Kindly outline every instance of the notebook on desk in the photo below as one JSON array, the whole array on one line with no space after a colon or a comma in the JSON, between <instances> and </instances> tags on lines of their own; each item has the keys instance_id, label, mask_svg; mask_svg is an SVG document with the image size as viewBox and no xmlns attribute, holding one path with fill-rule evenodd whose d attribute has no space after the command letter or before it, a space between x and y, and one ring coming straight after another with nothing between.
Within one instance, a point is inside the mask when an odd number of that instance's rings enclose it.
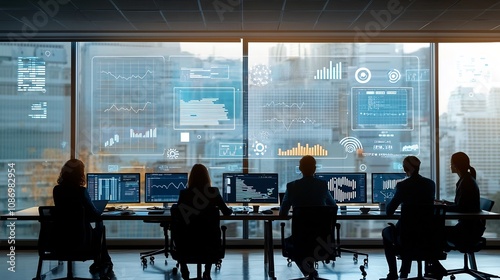
<instances>
[{"instance_id":1,"label":"notebook on desk","mask_svg":"<svg viewBox=\"0 0 500 280\"><path fill-rule=\"evenodd\" d=\"M93 201L92 201L94 205L101 215L104 212L105 208L109 201L110 200L95 200Z\"/></svg>"}]
</instances>

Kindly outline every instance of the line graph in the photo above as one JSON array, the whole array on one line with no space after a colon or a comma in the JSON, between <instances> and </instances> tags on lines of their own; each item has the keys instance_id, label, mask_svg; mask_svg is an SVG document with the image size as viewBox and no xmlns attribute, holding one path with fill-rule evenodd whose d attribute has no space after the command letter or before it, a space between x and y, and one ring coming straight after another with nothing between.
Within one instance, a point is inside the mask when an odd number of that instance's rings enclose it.
<instances>
[{"instance_id":1,"label":"line graph","mask_svg":"<svg viewBox=\"0 0 500 280\"><path fill-rule=\"evenodd\" d=\"M264 122L275 122L280 124L288 131L289 131L293 124L313 124L317 122L307 117L304 118L287 119L283 119L273 118L264 120Z\"/></svg>"},{"instance_id":2,"label":"line graph","mask_svg":"<svg viewBox=\"0 0 500 280\"><path fill-rule=\"evenodd\" d=\"M147 106L153 103L149 102L150 101L146 102L142 108L135 109L133 106L129 106L127 107L123 106L119 107L115 104L112 104L111 107L105 109L104 112L117 111L124 111L138 113L142 111L145 111Z\"/></svg>"},{"instance_id":3,"label":"line graph","mask_svg":"<svg viewBox=\"0 0 500 280\"><path fill-rule=\"evenodd\" d=\"M153 71L147 69L144 75L132 75L125 77L127 76L123 76L120 74L116 75L109 71L101 71L102 74L107 74L115 78L116 79L130 80L131 79L143 79L149 74L153 74Z\"/></svg>"},{"instance_id":4,"label":"line graph","mask_svg":"<svg viewBox=\"0 0 500 280\"><path fill-rule=\"evenodd\" d=\"M150 187L152 188L169 190L170 188L181 189L186 189L186 185L182 182L178 183L180 184L176 184L172 182L167 185L165 184L157 184L159 185L152 184Z\"/></svg>"},{"instance_id":5,"label":"line graph","mask_svg":"<svg viewBox=\"0 0 500 280\"><path fill-rule=\"evenodd\" d=\"M91 67L92 112L91 116L92 136L92 153L115 155L155 154L162 154L163 150L158 143L161 132L157 127L164 122L165 114L159 114L157 109L164 96L164 89L163 84L165 77L165 65L163 56L93 56Z\"/></svg>"},{"instance_id":6,"label":"line graph","mask_svg":"<svg viewBox=\"0 0 500 280\"><path fill-rule=\"evenodd\" d=\"M265 107L275 107L292 108L296 107L298 109L302 109L303 105L304 107L305 102L297 103L292 103L288 104L287 102L276 102L272 101L262 106Z\"/></svg>"}]
</instances>

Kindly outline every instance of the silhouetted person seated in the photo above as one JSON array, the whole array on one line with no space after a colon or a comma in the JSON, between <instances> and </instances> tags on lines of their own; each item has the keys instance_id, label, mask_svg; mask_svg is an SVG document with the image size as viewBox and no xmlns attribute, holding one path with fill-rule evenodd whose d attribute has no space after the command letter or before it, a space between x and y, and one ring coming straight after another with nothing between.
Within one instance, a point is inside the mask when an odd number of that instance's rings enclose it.
<instances>
[{"instance_id":1,"label":"silhouetted person seated","mask_svg":"<svg viewBox=\"0 0 500 280\"><path fill-rule=\"evenodd\" d=\"M456 187L454 202L455 203L447 205L447 212L476 213L481 211L480 204L480 191L476 179L476 171L474 167L470 166L470 159L464 152L458 152L453 154L450 161L450 168L452 173L456 173L459 177ZM446 238L456 244L464 240L476 240L483 235L485 229L485 225L483 221L479 219L460 219L456 225L446 227Z\"/></svg>"},{"instance_id":2,"label":"silhouetted person seated","mask_svg":"<svg viewBox=\"0 0 500 280\"><path fill-rule=\"evenodd\" d=\"M415 203L422 204L433 204L435 196L435 183L430 179L424 177L419 174L420 164L420 160L414 156L408 156L403 161L403 168L408 178L396 184L395 196L390 200L386 206L386 211L387 215L393 215L399 206L406 203L411 204ZM399 237L400 227L399 220L394 229L390 226L383 229L382 234L385 254L389 269L388 277L380 279L394 280L398 279L397 263L396 258L399 248ZM407 278L411 267L411 261L406 260L402 263L400 272L402 278Z\"/></svg>"},{"instance_id":3,"label":"silhouetted person seated","mask_svg":"<svg viewBox=\"0 0 500 280\"><path fill-rule=\"evenodd\" d=\"M60 212L70 212L77 207L83 208L85 212L85 217L87 226L85 234L86 238L92 240L92 245L95 251L94 263L88 268L92 274L97 273L107 273L112 272L113 264L107 250L105 232L105 228L100 216L101 214L96 208L92 202L86 186L85 166L83 162L77 159L71 159L66 162L62 168L56 185L53 189L53 198L56 209ZM94 228L91 223L96 223Z\"/></svg>"},{"instance_id":4,"label":"silhouetted person seated","mask_svg":"<svg viewBox=\"0 0 500 280\"><path fill-rule=\"evenodd\" d=\"M184 218L188 220L195 215L199 215L203 212L215 207L219 209L224 215L231 215L232 211L224 202L218 188L211 187L211 181L209 173L206 167L201 164L195 164L191 169L188 180L187 189L181 191L179 197L177 204L180 211ZM219 226L212 223L208 223L208 227L198 232L186 233L183 238L201 238L202 234L208 240L219 240L221 235L221 230ZM183 279L189 279L189 270L186 263L180 263L181 274ZM203 279L211 279L210 275L212 264L206 264L203 274ZM209 251L210 244L204 244L209 247L207 247Z\"/></svg>"},{"instance_id":5,"label":"silhouetted person seated","mask_svg":"<svg viewBox=\"0 0 500 280\"><path fill-rule=\"evenodd\" d=\"M302 178L288 183L287 182L286 191L280 206L279 215L288 215L289 211L291 207L306 206L336 206L336 202L328 189L327 183L325 181L315 178L314 175L316 171L316 161L314 157L307 154L306 156L302 157L299 163L299 169L303 176ZM313 263L309 263L303 266L306 262L300 261L296 261L297 266L305 276L312 274L317 274ZM292 240L291 236L286 238L285 242L291 244Z\"/></svg>"}]
</instances>

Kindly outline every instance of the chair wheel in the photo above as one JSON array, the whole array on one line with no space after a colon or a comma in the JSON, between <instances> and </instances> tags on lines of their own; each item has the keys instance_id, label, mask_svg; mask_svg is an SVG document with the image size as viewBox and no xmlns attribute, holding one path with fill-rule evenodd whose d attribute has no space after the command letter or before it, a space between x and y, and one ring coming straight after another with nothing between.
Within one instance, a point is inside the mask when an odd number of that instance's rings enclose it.
<instances>
[{"instance_id":1,"label":"chair wheel","mask_svg":"<svg viewBox=\"0 0 500 280\"><path fill-rule=\"evenodd\" d=\"M450 280L454 280L457 278L453 275L451 275L450 278Z\"/></svg>"},{"instance_id":2,"label":"chair wheel","mask_svg":"<svg viewBox=\"0 0 500 280\"><path fill-rule=\"evenodd\" d=\"M166 265L168 265L168 260L165 260L164 263Z\"/></svg>"},{"instance_id":3,"label":"chair wheel","mask_svg":"<svg viewBox=\"0 0 500 280\"><path fill-rule=\"evenodd\" d=\"M315 261L314 265L315 269L318 269L319 266L317 261L316 263Z\"/></svg>"},{"instance_id":4,"label":"chair wheel","mask_svg":"<svg viewBox=\"0 0 500 280\"><path fill-rule=\"evenodd\" d=\"M368 265L368 258L364 259L364 263L363 261L365 267L366 266Z\"/></svg>"},{"instance_id":5,"label":"chair wheel","mask_svg":"<svg viewBox=\"0 0 500 280\"><path fill-rule=\"evenodd\" d=\"M177 275L178 269L179 268L175 267L172 269L172 273L174 276Z\"/></svg>"}]
</instances>

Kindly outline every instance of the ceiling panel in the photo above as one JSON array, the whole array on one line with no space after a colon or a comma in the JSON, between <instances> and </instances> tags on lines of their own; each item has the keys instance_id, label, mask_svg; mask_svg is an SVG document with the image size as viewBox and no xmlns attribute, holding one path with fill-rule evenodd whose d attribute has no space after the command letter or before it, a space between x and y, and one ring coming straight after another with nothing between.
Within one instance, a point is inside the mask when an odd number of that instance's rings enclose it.
<instances>
[{"instance_id":1,"label":"ceiling panel","mask_svg":"<svg viewBox=\"0 0 500 280\"><path fill-rule=\"evenodd\" d=\"M60 5L58 0L3 0L0 5L0 22L9 22L0 26L0 32L21 32L25 26L22 20L39 21L39 34L59 28L73 32L129 31L134 32L157 30L174 31L253 31L305 31L309 30L354 32L361 30L373 28L378 31L429 31L452 32L463 30L468 32L472 30L500 32L497 22L500 18L500 0L390 0L386 1L368 0L68 0Z\"/></svg>"},{"instance_id":2,"label":"ceiling panel","mask_svg":"<svg viewBox=\"0 0 500 280\"><path fill-rule=\"evenodd\" d=\"M273 21L279 21L281 17L282 12L280 11L274 11L264 10L262 11L244 11L243 14L243 18L244 22Z\"/></svg>"},{"instance_id":3,"label":"ceiling panel","mask_svg":"<svg viewBox=\"0 0 500 280\"><path fill-rule=\"evenodd\" d=\"M88 21L114 21L121 22L125 20L121 13L115 10L81 10L82 14L90 20Z\"/></svg>"},{"instance_id":4,"label":"ceiling panel","mask_svg":"<svg viewBox=\"0 0 500 280\"><path fill-rule=\"evenodd\" d=\"M288 11L283 14L282 21L285 22L310 22L314 23L319 19L321 12L322 11Z\"/></svg>"},{"instance_id":5,"label":"ceiling panel","mask_svg":"<svg viewBox=\"0 0 500 280\"><path fill-rule=\"evenodd\" d=\"M141 1L133 0L107 0L113 3L118 9L123 10L155 10L159 9L157 5L156 4L155 0L139 0Z\"/></svg>"},{"instance_id":6,"label":"ceiling panel","mask_svg":"<svg viewBox=\"0 0 500 280\"><path fill-rule=\"evenodd\" d=\"M71 4L79 9L86 10L96 10L111 9L115 9L115 7L112 3L107 0L71 0Z\"/></svg>"},{"instance_id":7,"label":"ceiling panel","mask_svg":"<svg viewBox=\"0 0 500 280\"><path fill-rule=\"evenodd\" d=\"M148 22L148 21L153 23L156 22L164 22L164 19L160 11L123 11L123 15L129 20L133 22Z\"/></svg>"},{"instance_id":8,"label":"ceiling panel","mask_svg":"<svg viewBox=\"0 0 500 280\"><path fill-rule=\"evenodd\" d=\"M202 23L203 21L202 13L198 12L179 11L173 12L175 11L162 11L163 16L164 16L168 23L169 22L185 22Z\"/></svg>"}]
</instances>

